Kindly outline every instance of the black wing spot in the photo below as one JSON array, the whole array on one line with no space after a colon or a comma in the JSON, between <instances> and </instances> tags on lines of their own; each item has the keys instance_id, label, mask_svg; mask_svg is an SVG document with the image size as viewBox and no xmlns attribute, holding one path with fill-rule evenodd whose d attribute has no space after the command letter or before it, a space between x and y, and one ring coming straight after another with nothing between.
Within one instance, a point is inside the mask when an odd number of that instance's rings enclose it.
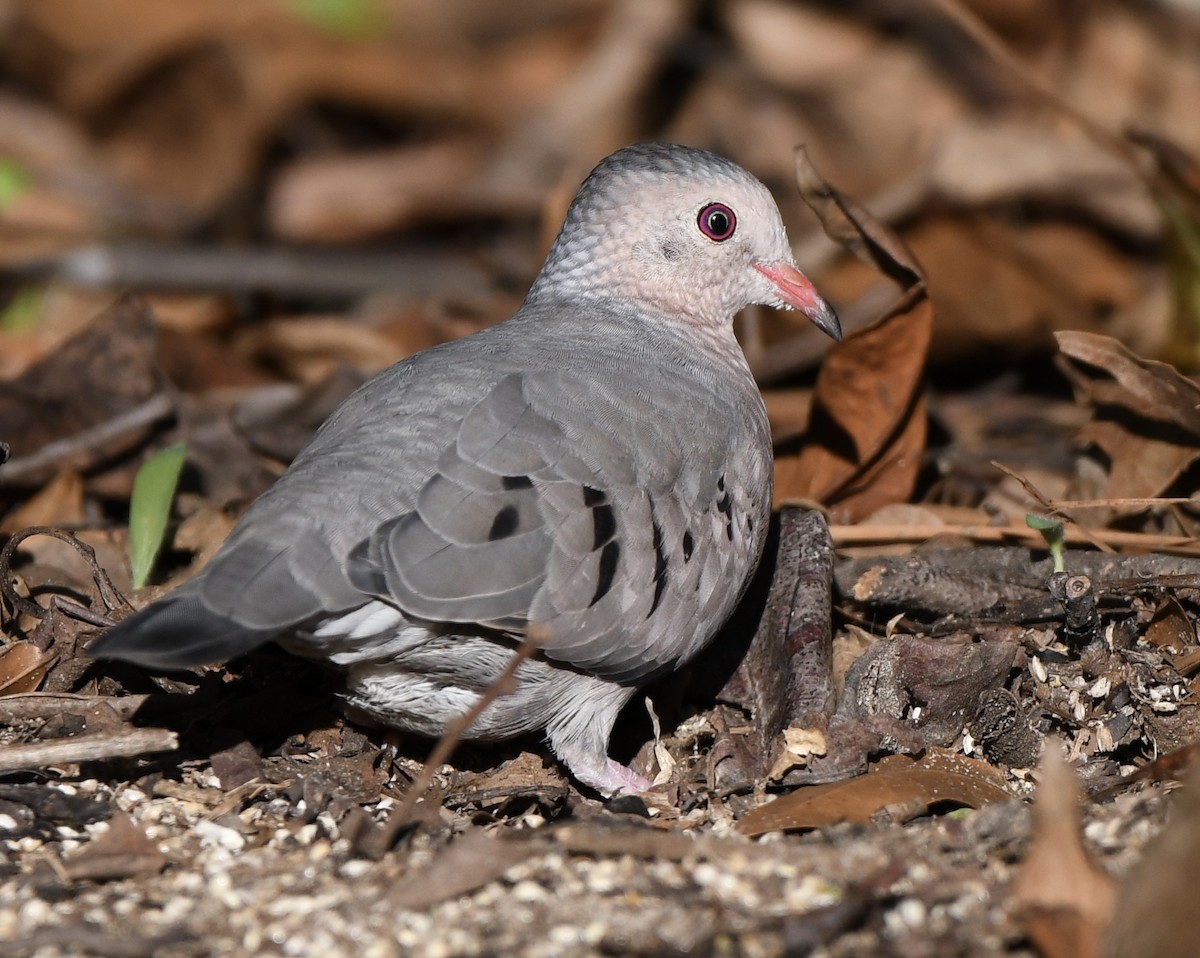
<instances>
[{"instance_id":1,"label":"black wing spot","mask_svg":"<svg viewBox=\"0 0 1200 958\"><path fill-rule=\"evenodd\" d=\"M723 474L717 479L717 487L718 491L723 492L725 491L726 487L725 475Z\"/></svg>"},{"instance_id":2,"label":"black wing spot","mask_svg":"<svg viewBox=\"0 0 1200 958\"><path fill-rule=\"evenodd\" d=\"M611 589L614 581L620 554L620 545L615 541L611 541L601 550L598 569L598 581L596 590L590 602L589 607L596 605Z\"/></svg>"},{"instance_id":3,"label":"black wing spot","mask_svg":"<svg viewBox=\"0 0 1200 958\"><path fill-rule=\"evenodd\" d=\"M616 522L614 510L611 505L601 504L593 507L592 511L594 534L593 549L598 549L605 543L612 539L616 531Z\"/></svg>"},{"instance_id":4,"label":"black wing spot","mask_svg":"<svg viewBox=\"0 0 1200 958\"><path fill-rule=\"evenodd\" d=\"M716 504L717 510L725 516L725 523L727 539L732 542L734 537L733 528L733 501L731 493L726 490L721 498ZM719 488L724 488L723 478L718 484Z\"/></svg>"},{"instance_id":5,"label":"black wing spot","mask_svg":"<svg viewBox=\"0 0 1200 958\"><path fill-rule=\"evenodd\" d=\"M511 536L519 526L520 514L516 506L509 504L500 509L495 516L488 534L488 541L494 541Z\"/></svg>"},{"instance_id":6,"label":"black wing spot","mask_svg":"<svg viewBox=\"0 0 1200 958\"><path fill-rule=\"evenodd\" d=\"M647 618L654 613L659 606L668 581L668 559L663 548L663 538L662 531L658 523L652 517L653 539L653 545L655 552L655 569L654 573L655 591L651 607L648 613Z\"/></svg>"},{"instance_id":7,"label":"black wing spot","mask_svg":"<svg viewBox=\"0 0 1200 958\"><path fill-rule=\"evenodd\" d=\"M685 563L689 561L693 554L694 548L694 540L690 531L685 531L682 538L682 543L683 555Z\"/></svg>"},{"instance_id":8,"label":"black wing spot","mask_svg":"<svg viewBox=\"0 0 1200 958\"><path fill-rule=\"evenodd\" d=\"M751 516L747 515L746 518L747 532L752 534L754 527L754 521Z\"/></svg>"},{"instance_id":9,"label":"black wing spot","mask_svg":"<svg viewBox=\"0 0 1200 958\"><path fill-rule=\"evenodd\" d=\"M365 539L352 548L347 558L348 574L352 584L363 593L370 595L387 595L386 578L378 563L371 557L370 540Z\"/></svg>"},{"instance_id":10,"label":"black wing spot","mask_svg":"<svg viewBox=\"0 0 1200 958\"><path fill-rule=\"evenodd\" d=\"M607 500L607 495L604 491L585 485L583 487L583 501L585 506L591 507L604 502Z\"/></svg>"},{"instance_id":11,"label":"black wing spot","mask_svg":"<svg viewBox=\"0 0 1200 958\"><path fill-rule=\"evenodd\" d=\"M502 477L502 485L505 490L512 490L532 487L533 483L531 477L524 475L507 475Z\"/></svg>"}]
</instances>

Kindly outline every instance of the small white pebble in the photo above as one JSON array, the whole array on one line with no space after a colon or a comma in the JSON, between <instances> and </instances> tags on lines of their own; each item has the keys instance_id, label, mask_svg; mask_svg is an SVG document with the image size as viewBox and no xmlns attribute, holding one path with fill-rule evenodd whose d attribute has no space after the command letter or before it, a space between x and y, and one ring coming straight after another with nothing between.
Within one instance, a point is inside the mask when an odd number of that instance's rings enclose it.
<instances>
[{"instance_id":1,"label":"small white pebble","mask_svg":"<svg viewBox=\"0 0 1200 958\"><path fill-rule=\"evenodd\" d=\"M428 942L422 952L427 958L448 958L451 954L448 943L440 940L434 940Z\"/></svg>"},{"instance_id":2,"label":"small white pebble","mask_svg":"<svg viewBox=\"0 0 1200 958\"><path fill-rule=\"evenodd\" d=\"M310 823L303 826L294 833L294 839L297 844L304 846L311 845L316 838L319 830L317 823Z\"/></svg>"},{"instance_id":3,"label":"small white pebble","mask_svg":"<svg viewBox=\"0 0 1200 958\"><path fill-rule=\"evenodd\" d=\"M235 830L208 820L201 819L194 827L196 835L200 838L202 846L208 848L222 848L229 851L241 851L246 845L246 838Z\"/></svg>"},{"instance_id":4,"label":"small white pebble","mask_svg":"<svg viewBox=\"0 0 1200 958\"><path fill-rule=\"evenodd\" d=\"M702 862L697 865L693 871L693 880L698 884L705 887L713 885L721 879L721 871L716 866L709 862Z\"/></svg>"},{"instance_id":5,"label":"small white pebble","mask_svg":"<svg viewBox=\"0 0 1200 958\"><path fill-rule=\"evenodd\" d=\"M116 797L116 802L121 809L126 811L130 810L133 806L143 803L147 801L147 795L142 791L134 787L128 787L121 790Z\"/></svg>"},{"instance_id":6,"label":"small white pebble","mask_svg":"<svg viewBox=\"0 0 1200 958\"><path fill-rule=\"evenodd\" d=\"M0 813L0 830L7 831L13 831L17 830L18 824L12 816L4 813Z\"/></svg>"},{"instance_id":7,"label":"small white pebble","mask_svg":"<svg viewBox=\"0 0 1200 958\"><path fill-rule=\"evenodd\" d=\"M54 915L51 906L39 898L34 898L23 903L20 909L20 923L30 933L35 927L53 919Z\"/></svg>"},{"instance_id":8,"label":"small white pebble","mask_svg":"<svg viewBox=\"0 0 1200 958\"><path fill-rule=\"evenodd\" d=\"M895 934L902 934L921 927L926 923L928 913L924 904L916 898L904 898L892 909L885 913L885 926Z\"/></svg>"},{"instance_id":9,"label":"small white pebble","mask_svg":"<svg viewBox=\"0 0 1200 958\"><path fill-rule=\"evenodd\" d=\"M559 925L550 929L548 938L554 943L561 946L565 946L578 943L580 938L578 929L569 925Z\"/></svg>"},{"instance_id":10,"label":"small white pebble","mask_svg":"<svg viewBox=\"0 0 1200 958\"><path fill-rule=\"evenodd\" d=\"M185 896L176 896L168 899L161 910L163 924L170 924L181 923L191 913L195 906L195 902Z\"/></svg>"},{"instance_id":11,"label":"small white pebble","mask_svg":"<svg viewBox=\"0 0 1200 958\"><path fill-rule=\"evenodd\" d=\"M1038 656L1034 656L1029 660L1030 671L1037 681L1044 683L1047 681L1048 672L1044 664Z\"/></svg>"},{"instance_id":12,"label":"small white pebble","mask_svg":"<svg viewBox=\"0 0 1200 958\"><path fill-rule=\"evenodd\" d=\"M1111 682L1108 677L1102 675L1088 690L1088 694L1094 699L1100 699L1105 697L1111 689Z\"/></svg>"},{"instance_id":13,"label":"small white pebble","mask_svg":"<svg viewBox=\"0 0 1200 958\"><path fill-rule=\"evenodd\" d=\"M338 873L341 877L353 879L362 877L368 873L371 869L371 863L362 859L352 859L342 864L338 869Z\"/></svg>"},{"instance_id":14,"label":"small white pebble","mask_svg":"<svg viewBox=\"0 0 1200 958\"><path fill-rule=\"evenodd\" d=\"M607 927L603 922L597 921L591 921L582 931L580 937L582 941L589 945L594 946L598 945L603 939L607 931Z\"/></svg>"},{"instance_id":15,"label":"small white pebble","mask_svg":"<svg viewBox=\"0 0 1200 958\"><path fill-rule=\"evenodd\" d=\"M531 880L524 880L517 883L512 889L512 897L517 901L530 903L544 900L548 897L546 889L538 883Z\"/></svg>"}]
</instances>

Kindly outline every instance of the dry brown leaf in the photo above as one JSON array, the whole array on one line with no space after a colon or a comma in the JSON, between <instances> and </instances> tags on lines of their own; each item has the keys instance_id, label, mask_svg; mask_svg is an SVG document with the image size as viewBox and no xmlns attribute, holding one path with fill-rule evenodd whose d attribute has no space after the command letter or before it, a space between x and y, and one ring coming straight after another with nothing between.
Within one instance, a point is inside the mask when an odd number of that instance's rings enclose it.
<instances>
[{"instance_id":1,"label":"dry brown leaf","mask_svg":"<svg viewBox=\"0 0 1200 958\"><path fill-rule=\"evenodd\" d=\"M1148 764L1140 767L1106 787L1092 794L1093 801L1104 801L1123 791L1131 784L1137 782L1169 782L1181 781L1187 778L1193 766L1200 767L1196 761L1200 753L1200 743L1191 743L1173 749L1164 753Z\"/></svg>"},{"instance_id":2,"label":"dry brown leaf","mask_svg":"<svg viewBox=\"0 0 1200 958\"><path fill-rule=\"evenodd\" d=\"M400 229L422 219L444 219L463 212L465 205L479 206L466 189L480 167L484 154L484 143L460 138L348 156L305 158L282 170L276 177L267 204L271 231L285 239L303 242L338 242L355 241Z\"/></svg>"},{"instance_id":3,"label":"dry brown leaf","mask_svg":"<svg viewBox=\"0 0 1200 958\"><path fill-rule=\"evenodd\" d=\"M912 494L923 457L927 426L924 393L924 367L932 334L933 310L924 289L924 271L898 234L824 180L801 148L796 154L796 179L803 199L820 219L827 234L905 289L904 297L877 323L852 335L828 352L818 375L808 429L800 454L776 462L776 499L817 500L834 508L839 518L855 519L891 502L902 501Z\"/></svg>"},{"instance_id":4,"label":"dry brown leaf","mask_svg":"<svg viewBox=\"0 0 1200 958\"><path fill-rule=\"evenodd\" d=\"M911 493L921 466L926 432L923 369L932 326L932 307L923 299L911 309L893 312L880 323L851 337L828 353L818 377L809 430L802 450L796 457L780 457L776 463L776 499L806 499L822 501L835 508L840 517L850 519L869 514L889 502L904 501Z\"/></svg>"},{"instance_id":5,"label":"dry brown leaf","mask_svg":"<svg viewBox=\"0 0 1200 958\"><path fill-rule=\"evenodd\" d=\"M0 696L30 693L36 691L54 660L55 656L48 656L30 642L17 642L0 651Z\"/></svg>"},{"instance_id":6,"label":"dry brown leaf","mask_svg":"<svg viewBox=\"0 0 1200 958\"><path fill-rule=\"evenodd\" d=\"M67 877L73 880L105 881L156 875L167 865L167 859L153 840L124 813L118 811L108 822L108 829L99 834L76 854L63 860L62 868Z\"/></svg>"},{"instance_id":7,"label":"dry brown leaf","mask_svg":"<svg viewBox=\"0 0 1200 958\"><path fill-rule=\"evenodd\" d=\"M841 822L866 822L877 812L890 806L927 808L944 803L977 807L990 802L1004 801L1011 797L1004 785L1004 775L990 764L939 748L930 748L919 761L907 756L895 755L881 761L866 775L843 782L803 787L746 814L737 824L737 830L751 837L775 831L816 828Z\"/></svg>"},{"instance_id":8,"label":"dry brown leaf","mask_svg":"<svg viewBox=\"0 0 1200 958\"><path fill-rule=\"evenodd\" d=\"M1058 746L1051 744L1043 750L1040 782L1033 808L1033 832L1029 851L1022 863L1012 893L1027 933L1043 958L1101 958L1103 934L1115 910L1116 896L1113 880L1091 860L1081 841L1080 791L1073 771L1066 763Z\"/></svg>"},{"instance_id":9,"label":"dry brown leaf","mask_svg":"<svg viewBox=\"0 0 1200 958\"><path fill-rule=\"evenodd\" d=\"M805 147L796 150L795 170L797 183L802 199L819 218L825 233L864 262L872 266L906 290L924 284L925 274L920 264L898 233L850 198L842 194L824 179L809 159ZM915 305L920 299L914 298L911 302Z\"/></svg>"},{"instance_id":10,"label":"dry brown leaf","mask_svg":"<svg viewBox=\"0 0 1200 958\"><path fill-rule=\"evenodd\" d=\"M1026 114L977 118L950 129L940 142L929 172L931 184L946 201L962 207L983 207L1005 201L1051 201L1057 206L1075 207L1130 234L1150 239L1160 232L1160 217L1138 176L1124 162L1074 130L1051 121L1032 123Z\"/></svg>"},{"instance_id":11,"label":"dry brown leaf","mask_svg":"<svg viewBox=\"0 0 1200 958\"><path fill-rule=\"evenodd\" d=\"M786 88L801 90L824 86L831 70L857 70L880 45L879 35L864 25L816 8L773 0L743 0L743 2L723 5L722 11L735 41L751 64L768 80Z\"/></svg>"},{"instance_id":12,"label":"dry brown leaf","mask_svg":"<svg viewBox=\"0 0 1200 958\"><path fill-rule=\"evenodd\" d=\"M1200 387L1167 364L1140 358L1115 339L1097 334L1074 331L1056 333L1060 353L1076 364L1065 368L1073 383L1086 399L1097 405L1120 406L1139 416L1157 421L1175 424L1196 436L1200 436ZM1079 368L1079 363L1091 367L1091 372Z\"/></svg>"},{"instance_id":13,"label":"dry brown leaf","mask_svg":"<svg viewBox=\"0 0 1200 958\"><path fill-rule=\"evenodd\" d=\"M1168 489L1200 455L1200 388L1166 364L1141 359L1116 340L1101 335L1078 332L1057 333L1063 359L1059 363L1081 397L1095 406L1094 418L1080 433L1081 440L1096 444L1109 458L1109 478L1103 494L1112 499L1132 499L1158 496Z\"/></svg>"},{"instance_id":14,"label":"dry brown leaf","mask_svg":"<svg viewBox=\"0 0 1200 958\"><path fill-rule=\"evenodd\" d=\"M1140 861L1127 876L1119 888L1108 941L1107 958L1191 958L1197 953L1196 896L1200 883L1200 766L1191 770L1182 789L1174 793L1174 806L1165 828L1146 848Z\"/></svg>"},{"instance_id":15,"label":"dry brown leaf","mask_svg":"<svg viewBox=\"0 0 1200 958\"><path fill-rule=\"evenodd\" d=\"M1179 601L1174 596L1169 596L1160 603L1154 613L1144 635L1145 641L1154 647L1179 651L1194 649L1197 644L1196 631Z\"/></svg>"},{"instance_id":16,"label":"dry brown leaf","mask_svg":"<svg viewBox=\"0 0 1200 958\"><path fill-rule=\"evenodd\" d=\"M260 359L285 369L290 377L312 384L328 378L343 364L365 372L376 373L404 357L403 346L378 330L334 316L305 316L276 319L239 337L236 348L245 355Z\"/></svg>"},{"instance_id":17,"label":"dry brown leaf","mask_svg":"<svg viewBox=\"0 0 1200 958\"><path fill-rule=\"evenodd\" d=\"M1147 498L1162 495L1200 456L1200 447L1195 446L1186 437L1175 435L1180 441L1173 441L1147 433L1118 421L1097 419L1081 429L1078 437L1081 442L1095 444L1108 458L1108 479L1102 490L1103 497L1114 500Z\"/></svg>"},{"instance_id":18,"label":"dry brown leaf","mask_svg":"<svg viewBox=\"0 0 1200 958\"><path fill-rule=\"evenodd\" d=\"M771 428L773 442L777 444L800 435L807 429L812 400L812 391L807 389L773 389L762 392Z\"/></svg>"},{"instance_id":19,"label":"dry brown leaf","mask_svg":"<svg viewBox=\"0 0 1200 958\"><path fill-rule=\"evenodd\" d=\"M511 867L531 856L535 850L531 843L499 840L490 837L480 829L475 829L458 838L439 856L415 874L403 879L392 886L389 899L393 907L420 909L444 900L467 894L498 878Z\"/></svg>"},{"instance_id":20,"label":"dry brown leaf","mask_svg":"<svg viewBox=\"0 0 1200 958\"><path fill-rule=\"evenodd\" d=\"M917 394L915 403L904 422L902 431L883 449L875 460L864 468L852 481L846 484L833 505L833 513L840 517L855 518L874 513L886 505L904 502L913 494L923 462L928 429L927 401L923 391Z\"/></svg>"},{"instance_id":21,"label":"dry brown leaf","mask_svg":"<svg viewBox=\"0 0 1200 958\"><path fill-rule=\"evenodd\" d=\"M6 516L0 527L0 532L10 533L34 526L52 526L63 527L81 523L85 520L84 487L82 476L76 470L65 470L57 475L38 492Z\"/></svg>"},{"instance_id":22,"label":"dry brown leaf","mask_svg":"<svg viewBox=\"0 0 1200 958\"><path fill-rule=\"evenodd\" d=\"M66 468L86 468L101 459L129 449L146 436L154 422L170 412L170 402L162 395L160 379L153 363L154 325L148 310L138 299L129 296L98 317L90 327L26 370L16 381L0 383L0 433L12 447L12 456L4 468L9 483L38 484Z\"/></svg>"}]
</instances>

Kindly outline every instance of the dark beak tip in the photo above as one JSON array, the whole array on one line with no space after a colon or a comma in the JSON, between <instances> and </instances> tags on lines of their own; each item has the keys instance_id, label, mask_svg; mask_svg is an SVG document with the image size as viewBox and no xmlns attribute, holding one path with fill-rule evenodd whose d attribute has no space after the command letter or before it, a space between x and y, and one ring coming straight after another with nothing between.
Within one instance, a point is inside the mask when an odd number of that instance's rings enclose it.
<instances>
[{"instance_id":1,"label":"dark beak tip","mask_svg":"<svg viewBox=\"0 0 1200 958\"><path fill-rule=\"evenodd\" d=\"M834 310L827 304L823 304L824 308L810 318L816 327L829 336L836 342L843 342L844 335L840 321Z\"/></svg>"}]
</instances>

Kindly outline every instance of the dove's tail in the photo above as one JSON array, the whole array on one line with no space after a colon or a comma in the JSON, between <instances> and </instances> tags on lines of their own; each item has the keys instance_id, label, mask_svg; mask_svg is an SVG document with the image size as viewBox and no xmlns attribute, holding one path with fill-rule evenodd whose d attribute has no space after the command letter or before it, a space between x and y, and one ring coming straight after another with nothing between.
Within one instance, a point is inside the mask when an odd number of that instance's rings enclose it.
<instances>
[{"instance_id":1,"label":"dove's tail","mask_svg":"<svg viewBox=\"0 0 1200 958\"><path fill-rule=\"evenodd\" d=\"M224 661L246 653L271 640L277 632L257 630L215 613L195 596L178 596L157 602L120 622L89 647L88 652L94 658L126 661L153 670L167 670Z\"/></svg>"}]
</instances>

